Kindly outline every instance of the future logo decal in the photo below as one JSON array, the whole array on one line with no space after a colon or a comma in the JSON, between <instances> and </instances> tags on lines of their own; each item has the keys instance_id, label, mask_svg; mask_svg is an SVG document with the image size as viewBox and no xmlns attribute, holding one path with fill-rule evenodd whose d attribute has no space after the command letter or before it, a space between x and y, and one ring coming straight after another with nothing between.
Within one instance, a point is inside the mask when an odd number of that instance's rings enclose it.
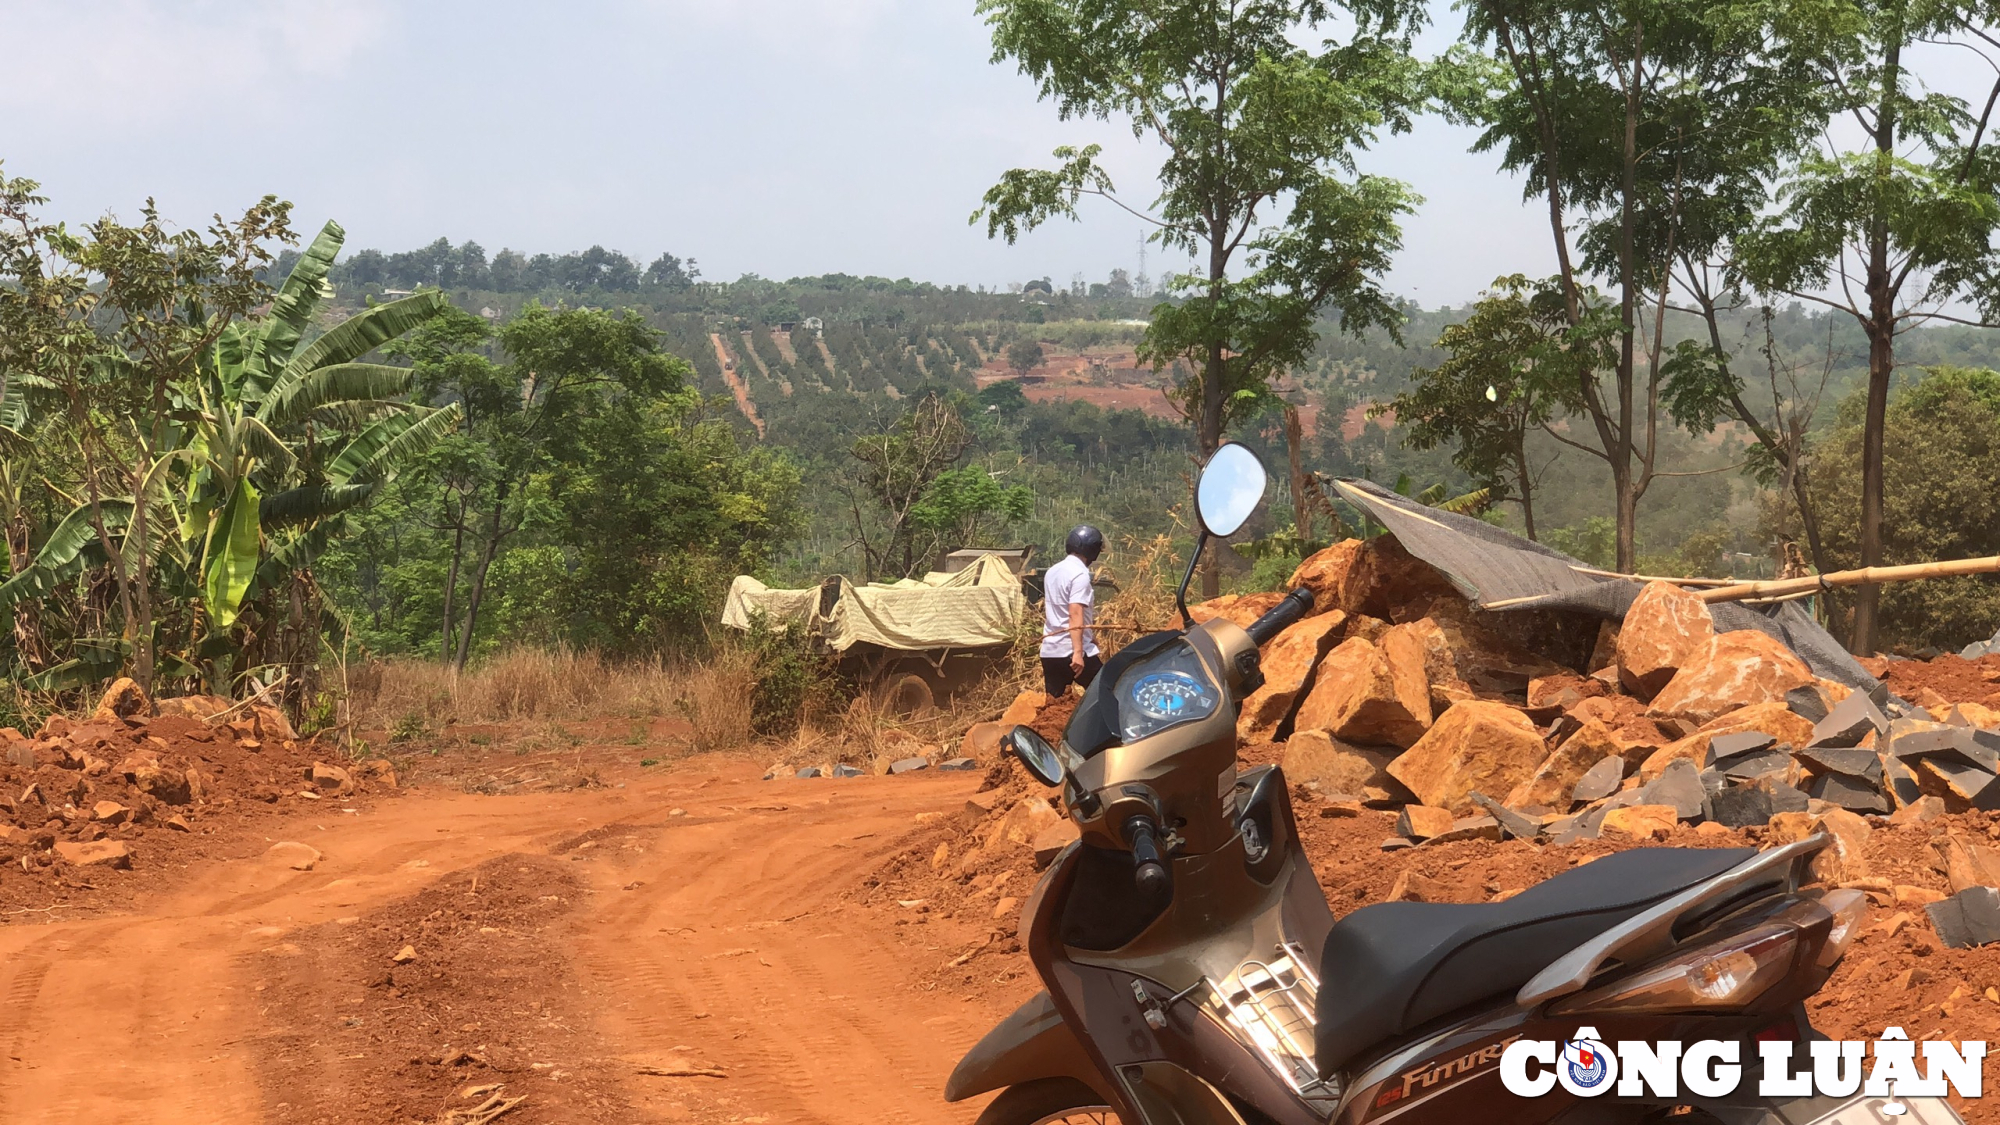
<instances>
[{"instance_id":1,"label":"future logo decal","mask_svg":"<svg viewBox=\"0 0 2000 1125\"><path fill-rule=\"evenodd\" d=\"M1403 1074L1401 1087L1389 1087L1377 1098L1376 1105L1380 1108L1394 1103L1420 1091L1429 1091L1448 1079L1462 1078L1481 1070L1501 1059L1506 1048L1520 1038L1517 1034L1497 1041L1458 1057L1438 1064L1419 1068Z\"/></svg>"},{"instance_id":2,"label":"future logo decal","mask_svg":"<svg viewBox=\"0 0 2000 1125\"><path fill-rule=\"evenodd\" d=\"M1699 1097L1720 1097L1736 1091L1744 1076L1743 1043L1736 1041L1620 1041L1614 1047L1600 1040L1597 1028L1584 1026L1564 1043L1518 1039L1507 1044L1499 1059L1502 1087L1517 1096L1540 1097L1560 1088L1577 1097L1595 1097L1614 1090L1621 1096L1678 1097L1682 1090ZM1950 1090L1964 1097L1981 1097L1984 1041L1912 1043L1901 1028L1889 1027L1878 1041L1818 1041L1805 1045L1808 1058L1794 1061L1795 1042L1767 1041L1756 1044L1763 1068L1756 1092L1766 1097L1799 1097L1814 1094L1845 1097L1861 1092L1871 1097L1942 1097Z\"/></svg>"}]
</instances>

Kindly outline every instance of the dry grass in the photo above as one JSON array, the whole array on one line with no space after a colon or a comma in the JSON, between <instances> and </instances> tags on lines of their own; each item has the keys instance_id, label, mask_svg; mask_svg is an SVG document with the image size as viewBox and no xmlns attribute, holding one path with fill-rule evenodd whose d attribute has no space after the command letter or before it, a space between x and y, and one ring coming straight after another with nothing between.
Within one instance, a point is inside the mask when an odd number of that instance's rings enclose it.
<instances>
[{"instance_id":1,"label":"dry grass","mask_svg":"<svg viewBox=\"0 0 2000 1125\"><path fill-rule=\"evenodd\" d=\"M565 723L610 719L685 718L692 728L688 740L693 751L737 748L751 743L750 702L756 679L748 653L728 647L707 664L675 666L656 661L610 662L595 652L515 648L458 674L443 664L402 658L374 664L354 680L353 713L361 729L389 730L406 737L452 725L529 724L537 736L547 739Z\"/></svg>"},{"instance_id":2,"label":"dry grass","mask_svg":"<svg viewBox=\"0 0 2000 1125\"><path fill-rule=\"evenodd\" d=\"M359 729L391 732L393 738L419 738L455 726L512 725L540 749L558 749L577 740L565 725L604 720L682 719L688 729L676 738L692 754L759 746L750 705L757 683L755 656L746 646L725 644L705 663L613 662L594 652L516 648L458 674L438 662L404 659L376 662L351 673L351 711ZM979 684L924 715L896 715L883 687L864 690L843 708L807 716L797 733L761 743L780 767L845 763L869 770L924 749L939 758L955 756L968 726L997 718L1020 692L1040 689L1041 614L1033 609L1020 625L1006 660ZM1146 541L1127 540L1111 567L1119 587L1098 612L1101 644L1107 655L1139 635L1167 627L1175 617L1173 597L1181 567L1166 536Z\"/></svg>"}]
</instances>

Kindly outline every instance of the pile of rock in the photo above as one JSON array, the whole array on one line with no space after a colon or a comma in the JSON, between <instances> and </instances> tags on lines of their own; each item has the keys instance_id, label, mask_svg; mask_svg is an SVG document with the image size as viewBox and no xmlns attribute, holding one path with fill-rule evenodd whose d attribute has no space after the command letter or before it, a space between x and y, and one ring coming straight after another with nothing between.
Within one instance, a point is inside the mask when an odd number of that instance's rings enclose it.
<instances>
[{"instance_id":1,"label":"pile of rock","mask_svg":"<svg viewBox=\"0 0 2000 1125\"><path fill-rule=\"evenodd\" d=\"M1661 837L1682 822L1738 829L1784 816L1880 815L1909 821L1962 810L2000 808L2000 714L1973 704L1906 712L1879 689L1872 696L1817 676L1775 637L1756 630L1718 632L1705 602L1670 582L1649 583L1619 626L1587 618L1477 612L1438 574L1387 537L1338 544L1304 562L1290 584L1313 589L1316 611L1266 646L1266 685L1244 702L1237 732L1243 744L1273 743L1290 779L1318 791L1333 816L1354 805L1403 809L1390 848L1454 839L1516 837L1560 842L1606 835ZM1191 610L1197 621L1220 615L1245 624L1276 602L1276 594L1219 600Z\"/></svg>"},{"instance_id":2,"label":"pile of rock","mask_svg":"<svg viewBox=\"0 0 2000 1125\"><path fill-rule=\"evenodd\" d=\"M310 801L350 796L364 778L393 788L395 774L387 761L335 764L319 759L326 753L309 740L300 740L281 710L260 705L246 706L208 696L152 701L131 679L120 679L106 693L97 709L82 723L57 714L48 718L31 738L12 728L0 728L0 863L31 873L64 866L131 868L139 838L151 832L189 833L206 813L236 805L275 805L290 799Z\"/></svg>"}]
</instances>

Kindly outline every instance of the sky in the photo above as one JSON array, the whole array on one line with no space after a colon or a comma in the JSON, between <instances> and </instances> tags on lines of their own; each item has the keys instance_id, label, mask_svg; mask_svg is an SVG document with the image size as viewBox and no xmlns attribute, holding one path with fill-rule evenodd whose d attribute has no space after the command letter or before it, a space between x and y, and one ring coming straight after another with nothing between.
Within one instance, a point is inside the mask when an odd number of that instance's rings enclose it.
<instances>
[{"instance_id":1,"label":"sky","mask_svg":"<svg viewBox=\"0 0 2000 1125\"><path fill-rule=\"evenodd\" d=\"M153 196L166 217L188 225L241 210L267 192L296 203L295 224L308 232L330 217L347 227L349 248L408 249L443 237L529 253L570 251L601 243L646 263L663 251L694 258L711 281L843 272L997 287L1046 275L1060 282L1140 267L1142 224L1100 200L1085 200L1081 223L1056 222L1010 246L966 222L986 189L1009 167L1045 165L1056 145L1101 143L1122 194L1147 201L1152 153L1117 122L1062 122L1010 64L995 65L972 0L575 0L564 4L455 0L0 0L0 16L16 45L0 95L0 158L7 174L40 180L52 215L77 222L109 211L129 219ZM1405 179L1427 200L1406 230L1388 287L1427 306L1464 303L1499 274L1554 272L1545 215L1489 155L1467 153L1471 132L1432 118L1361 157L1363 170ZM1148 272L1186 266L1149 247ZM1423 50L1442 49L1447 29L1427 34Z\"/></svg>"}]
</instances>

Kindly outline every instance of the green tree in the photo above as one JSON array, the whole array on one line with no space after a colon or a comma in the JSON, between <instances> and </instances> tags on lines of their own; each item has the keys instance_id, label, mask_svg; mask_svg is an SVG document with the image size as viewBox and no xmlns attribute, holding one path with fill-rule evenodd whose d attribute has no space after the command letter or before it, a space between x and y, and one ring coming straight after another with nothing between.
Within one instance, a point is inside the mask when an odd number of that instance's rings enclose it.
<instances>
[{"instance_id":1,"label":"green tree","mask_svg":"<svg viewBox=\"0 0 2000 1125\"><path fill-rule=\"evenodd\" d=\"M1409 51L1424 6L1394 0L979 0L991 31L995 61L1013 60L1064 118L1119 119L1167 152L1158 174L1159 194L1149 209L1122 199L1097 161L1099 146L1057 149L1057 169L1007 171L972 218L1010 240L1057 216L1074 217L1082 195L1100 196L1154 225L1153 240L1197 258L1197 272L1175 278L1170 287L1179 300L1157 306L1140 351L1156 368L1183 371L1176 398L1195 428L1199 455L1212 454L1229 428L1263 406L1271 376L1304 363L1316 344L1316 318L1330 307L1348 332L1400 325L1399 313L1378 283L1400 241L1399 218L1412 211L1418 199L1400 181L1357 173L1355 154L1383 131L1404 132L1423 97L1424 68ZM1326 35L1336 21L1349 34L1315 54L1296 44L1307 35ZM1208 597L1220 591L1213 555L1202 584Z\"/></svg>"},{"instance_id":2,"label":"green tree","mask_svg":"<svg viewBox=\"0 0 2000 1125\"><path fill-rule=\"evenodd\" d=\"M1556 439L1604 461L1613 480L1618 568L1636 566L1638 504L1658 475L1662 420L1700 430L1713 427L1727 381L1715 371L1718 348L1667 347L1667 315L1677 290L1676 270L1702 261L1723 237L1722 219L1747 213L1759 181L1796 134L1794 116L1768 106L1799 88L1763 58L1763 26L1723 4L1656 0L1475 0L1467 6L1466 39L1493 57L1457 52L1447 88L1454 113L1484 128L1476 148L1501 150L1503 166L1521 173L1546 201L1569 340L1580 351L1608 346L1607 362L1597 371L1580 371L1574 410L1588 425ZM1609 308L1592 299L1583 278L1608 277L1617 301ZM1700 291L1709 280L1694 269L1680 284Z\"/></svg>"},{"instance_id":3,"label":"green tree","mask_svg":"<svg viewBox=\"0 0 2000 1125\"><path fill-rule=\"evenodd\" d=\"M1019 374L1024 375L1043 362L1045 357L1043 349L1038 341L1031 339L1022 339L1009 344L1005 353L1009 366Z\"/></svg>"},{"instance_id":4,"label":"green tree","mask_svg":"<svg viewBox=\"0 0 2000 1125\"><path fill-rule=\"evenodd\" d=\"M1886 503L1896 518L1884 525L1883 564L1894 565L2000 554L2000 372L1941 367L1893 397L1884 416ZM1955 648L1990 635L2000 617L2000 588L1988 579L1972 577L1901 583L1883 588L1881 642L1910 652L1924 647ZM1838 423L1819 450L1826 535L1831 556L1845 567L1858 563L1862 544L1861 523L1869 391L1863 390L1842 402Z\"/></svg>"},{"instance_id":5,"label":"green tree","mask_svg":"<svg viewBox=\"0 0 2000 1125\"><path fill-rule=\"evenodd\" d=\"M1942 44L1983 54L1994 42L1991 6L1961 1L1913 3L1909 0L1838 0L1829 4L1771 5L1771 48L1814 74L1815 135L1827 140L1788 163L1779 180L1780 207L1739 244L1747 275L1768 290L1839 311L1855 319L1868 341L1869 371L1861 434L1857 562L1877 566L1889 557L1887 414L1899 334L1934 320L1956 320L1946 309L1959 298L1975 300L1987 320L2000 319L1999 257L1992 243L2000 224L2000 166L1987 139L2000 81L1976 117L1967 103L1929 88L1905 58L1919 44ZM1849 646L1856 652L1873 652L1880 626L1881 587L1863 586L1857 592Z\"/></svg>"},{"instance_id":6,"label":"green tree","mask_svg":"<svg viewBox=\"0 0 2000 1125\"><path fill-rule=\"evenodd\" d=\"M1568 347L1564 297L1555 283L1532 284L1519 274L1497 279L1466 320L1446 328L1435 345L1449 355L1439 366L1412 372L1412 388L1378 410L1393 411L1398 424L1408 428L1404 441L1415 449L1451 448L1453 465L1494 490L1492 500L1515 499L1520 505L1528 538L1536 539L1533 493L1537 472L1528 455L1527 436L1578 409L1579 388L1592 377L1605 356L1591 350Z\"/></svg>"}]
</instances>

